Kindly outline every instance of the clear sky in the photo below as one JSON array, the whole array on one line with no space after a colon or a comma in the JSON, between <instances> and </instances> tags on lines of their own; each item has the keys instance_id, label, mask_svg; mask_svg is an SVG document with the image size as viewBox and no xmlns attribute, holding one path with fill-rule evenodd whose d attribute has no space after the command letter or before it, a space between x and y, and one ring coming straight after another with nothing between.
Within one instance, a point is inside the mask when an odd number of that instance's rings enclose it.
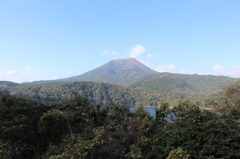
<instances>
[{"instance_id":1,"label":"clear sky","mask_svg":"<svg viewBox=\"0 0 240 159\"><path fill-rule=\"evenodd\" d=\"M231 76L236 78L240 77L240 0L0 0L0 80L7 80L17 82L58 79L82 74L102 65L111 60L130 57L134 57L148 66L153 69L162 72L168 72L190 74L207 74Z\"/></svg>"}]
</instances>

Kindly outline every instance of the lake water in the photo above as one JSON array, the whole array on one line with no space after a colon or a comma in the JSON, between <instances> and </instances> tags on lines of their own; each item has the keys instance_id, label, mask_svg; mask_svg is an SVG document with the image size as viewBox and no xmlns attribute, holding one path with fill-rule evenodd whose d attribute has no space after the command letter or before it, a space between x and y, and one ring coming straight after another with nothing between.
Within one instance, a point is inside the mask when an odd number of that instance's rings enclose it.
<instances>
[{"instance_id":1,"label":"lake water","mask_svg":"<svg viewBox=\"0 0 240 159\"><path fill-rule=\"evenodd\" d=\"M156 116L156 109L160 109L159 108L149 107L144 107L144 111L145 109L148 113L149 111L150 117L151 115L154 119ZM173 114L168 114L164 119L168 121L170 121L170 119L172 115ZM137 107L130 107L130 111L133 112L137 110L139 108Z\"/></svg>"},{"instance_id":2,"label":"lake water","mask_svg":"<svg viewBox=\"0 0 240 159\"><path fill-rule=\"evenodd\" d=\"M144 110L148 111L150 115L151 116L155 118L156 114L155 115L156 109L157 108L151 107L145 107ZM139 108L137 107L130 107L130 111L133 112L137 110Z\"/></svg>"},{"instance_id":3,"label":"lake water","mask_svg":"<svg viewBox=\"0 0 240 159\"><path fill-rule=\"evenodd\" d=\"M156 109L160 109L159 108L149 107L144 107L144 110L148 111L151 117L152 116L154 119L156 116ZM133 112L137 110L139 108L137 107L130 107L130 111ZM169 121L171 116L173 115L169 114L164 118ZM222 113L216 112L217 114L221 114ZM212 111L212 112L214 111L210 110L208 111Z\"/></svg>"}]
</instances>

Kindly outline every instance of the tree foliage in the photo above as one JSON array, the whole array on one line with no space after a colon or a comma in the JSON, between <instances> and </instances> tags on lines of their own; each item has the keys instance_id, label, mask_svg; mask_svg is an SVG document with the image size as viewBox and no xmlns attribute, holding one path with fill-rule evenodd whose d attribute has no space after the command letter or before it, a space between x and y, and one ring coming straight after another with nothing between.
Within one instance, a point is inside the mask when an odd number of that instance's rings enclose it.
<instances>
[{"instance_id":1,"label":"tree foliage","mask_svg":"<svg viewBox=\"0 0 240 159\"><path fill-rule=\"evenodd\" d=\"M71 82L65 83L59 85L51 86L45 86L29 87L19 88L11 94L16 96L38 101L48 104L52 102L59 102L65 99L69 99L73 97L77 94L82 96L86 96L93 104L98 104L107 106L113 103L117 103L121 105L138 106L157 106L163 100L161 95L129 89L124 87L104 83L88 82Z\"/></svg>"},{"instance_id":2,"label":"tree foliage","mask_svg":"<svg viewBox=\"0 0 240 159\"><path fill-rule=\"evenodd\" d=\"M169 109L168 103L164 103L157 109L155 118L151 117L142 107L133 112L129 111L129 107L123 105L113 104L109 106L104 106L93 104L86 97L78 96L48 105L37 102L15 97L8 97L4 95L0 99L0 158L43 158L61 159L82 158L90 159L99 158L145 158L230 158L239 158L240 138L240 112L236 110L224 115L220 115L213 112L200 110L199 107L188 102L182 102L172 109Z\"/></svg>"},{"instance_id":3,"label":"tree foliage","mask_svg":"<svg viewBox=\"0 0 240 159\"><path fill-rule=\"evenodd\" d=\"M215 111L217 111L223 113L228 113L233 110L240 110L240 82L237 82L226 86L222 88L222 92L219 93L218 96L217 100L212 100L211 103L208 103L214 107Z\"/></svg>"}]
</instances>

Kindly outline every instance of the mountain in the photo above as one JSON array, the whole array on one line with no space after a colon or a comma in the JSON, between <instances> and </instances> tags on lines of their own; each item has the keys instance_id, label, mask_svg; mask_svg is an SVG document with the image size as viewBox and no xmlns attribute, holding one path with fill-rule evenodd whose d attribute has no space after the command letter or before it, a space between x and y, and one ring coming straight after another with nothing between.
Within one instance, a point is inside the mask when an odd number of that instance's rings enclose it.
<instances>
[{"instance_id":1,"label":"mountain","mask_svg":"<svg viewBox=\"0 0 240 159\"><path fill-rule=\"evenodd\" d=\"M156 74L160 73L149 68L134 58L125 58L127 59L122 59L112 60L109 62L95 69L85 73L81 75L76 76L58 80L60 82L83 81L103 82L106 83L115 84L125 86L134 82L140 77L144 75Z\"/></svg>"}]
</instances>

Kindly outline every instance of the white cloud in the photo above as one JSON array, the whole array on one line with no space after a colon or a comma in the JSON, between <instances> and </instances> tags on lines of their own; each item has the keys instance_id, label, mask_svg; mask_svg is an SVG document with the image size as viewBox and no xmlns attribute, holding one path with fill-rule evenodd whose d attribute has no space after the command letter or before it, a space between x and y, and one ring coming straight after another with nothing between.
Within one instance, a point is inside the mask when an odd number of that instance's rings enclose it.
<instances>
[{"instance_id":1,"label":"white cloud","mask_svg":"<svg viewBox=\"0 0 240 159\"><path fill-rule=\"evenodd\" d=\"M239 78L240 76L240 65L233 65L229 68L228 68L225 66L218 63L213 66L213 71L215 75L219 75L228 76L236 78Z\"/></svg>"},{"instance_id":2,"label":"white cloud","mask_svg":"<svg viewBox=\"0 0 240 159\"><path fill-rule=\"evenodd\" d=\"M118 53L118 52L113 50L109 53L112 55L117 55Z\"/></svg>"},{"instance_id":3,"label":"white cloud","mask_svg":"<svg viewBox=\"0 0 240 159\"><path fill-rule=\"evenodd\" d=\"M24 70L24 71L19 72L20 77L21 76L28 77L32 77L37 73L35 73L33 68L29 67L25 67Z\"/></svg>"},{"instance_id":4,"label":"white cloud","mask_svg":"<svg viewBox=\"0 0 240 159\"><path fill-rule=\"evenodd\" d=\"M133 48L132 48L130 53L129 56L134 58L144 53L145 52L145 48L142 46L138 44Z\"/></svg>"},{"instance_id":5,"label":"white cloud","mask_svg":"<svg viewBox=\"0 0 240 159\"><path fill-rule=\"evenodd\" d=\"M146 58L152 58L152 57L157 55L157 53L156 52L151 54L149 52L146 56L148 57Z\"/></svg>"},{"instance_id":6,"label":"white cloud","mask_svg":"<svg viewBox=\"0 0 240 159\"><path fill-rule=\"evenodd\" d=\"M152 64L149 62L145 61L141 59L138 59L140 62L147 66L151 68Z\"/></svg>"},{"instance_id":7,"label":"white cloud","mask_svg":"<svg viewBox=\"0 0 240 159\"><path fill-rule=\"evenodd\" d=\"M103 50L105 51L101 52L102 55L106 54L110 51L108 50Z\"/></svg>"},{"instance_id":8,"label":"white cloud","mask_svg":"<svg viewBox=\"0 0 240 159\"><path fill-rule=\"evenodd\" d=\"M101 52L101 55L117 55L119 53L117 51L113 50L109 51L111 50L103 50L105 51Z\"/></svg>"},{"instance_id":9,"label":"white cloud","mask_svg":"<svg viewBox=\"0 0 240 159\"><path fill-rule=\"evenodd\" d=\"M0 73L0 80L12 81L17 82L28 81L30 81L28 82L33 81L37 74L34 70L34 69L30 67L26 67L22 69L23 70L17 71L13 70L7 71L3 73Z\"/></svg>"},{"instance_id":10,"label":"white cloud","mask_svg":"<svg viewBox=\"0 0 240 159\"><path fill-rule=\"evenodd\" d=\"M11 70L0 74L0 80L13 81L14 77L18 74L17 73L15 70Z\"/></svg>"},{"instance_id":11,"label":"white cloud","mask_svg":"<svg viewBox=\"0 0 240 159\"><path fill-rule=\"evenodd\" d=\"M52 76L52 78L50 79L54 80L58 78L57 76Z\"/></svg>"},{"instance_id":12,"label":"white cloud","mask_svg":"<svg viewBox=\"0 0 240 159\"><path fill-rule=\"evenodd\" d=\"M16 75L18 73L16 71L12 70L10 71L8 71L4 74L9 75Z\"/></svg>"},{"instance_id":13,"label":"white cloud","mask_svg":"<svg viewBox=\"0 0 240 159\"><path fill-rule=\"evenodd\" d=\"M161 65L157 66L155 70L159 72L165 72L178 73L182 73L186 72L182 69L176 68L174 64L169 64L171 65Z\"/></svg>"},{"instance_id":14,"label":"white cloud","mask_svg":"<svg viewBox=\"0 0 240 159\"><path fill-rule=\"evenodd\" d=\"M25 71L29 71L33 70L33 69L29 67L25 67L24 69Z\"/></svg>"},{"instance_id":15,"label":"white cloud","mask_svg":"<svg viewBox=\"0 0 240 159\"><path fill-rule=\"evenodd\" d=\"M148 59L149 58L152 58L154 56L151 54L147 54Z\"/></svg>"}]
</instances>

